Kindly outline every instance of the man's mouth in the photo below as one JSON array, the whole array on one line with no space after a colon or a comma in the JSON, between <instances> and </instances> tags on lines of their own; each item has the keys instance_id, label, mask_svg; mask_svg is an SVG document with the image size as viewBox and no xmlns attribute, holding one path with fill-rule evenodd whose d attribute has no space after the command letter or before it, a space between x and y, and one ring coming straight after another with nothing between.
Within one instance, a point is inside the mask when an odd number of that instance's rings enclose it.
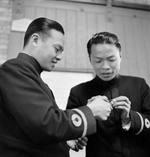
<instances>
[{"instance_id":1,"label":"man's mouth","mask_svg":"<svg viewBox=\"0 0 150 157\"><path fill-rule=\"evenodd\" d=\"M109 77L113 74L111 73L102 73L102 76L105 77Z\"/></svg>"},{"instance_id":2,"label":"man's mouth","mask_svg":"<svg viewBox=\"0 0 150 157\"><path fill-rule=\"evenodd\" d=\"M57 61L52 61L53 64L57 64Z\"/></svg>"}]
</instances>

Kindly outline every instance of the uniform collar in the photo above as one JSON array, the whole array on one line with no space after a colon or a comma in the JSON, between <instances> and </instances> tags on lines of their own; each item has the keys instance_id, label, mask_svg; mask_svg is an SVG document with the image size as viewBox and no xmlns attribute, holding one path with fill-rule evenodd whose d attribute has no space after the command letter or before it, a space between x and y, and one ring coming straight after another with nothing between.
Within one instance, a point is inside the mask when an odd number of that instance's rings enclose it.
<instances>
[{"instance_id":1,"label":"uniform collar","mask_svg":"<svg viewBox=\"0 0 150 157\"><path fill-rule=\"evenodd\" d=\"M120 75L117 76L111 80L109 81L105 81L101 79L97 76L94 78L94 81L99 87L104 88L112 86L118 83L118 81L120 77Z\"/></svg>"},{"instance_id":2,"label":"uniform collar","mask_svg":"<svg viewBox=\"0 0 150 157\"><path fill-rule=\"evenodd\" d=\"M19 53L17 58L20 60L22 60L23 63L26 63L32 65L32 66L38 73L39 75L42 71L42 69L40 65L36 60L36 59L29 55L25 53Z\"/></svg>"}]
</instances>

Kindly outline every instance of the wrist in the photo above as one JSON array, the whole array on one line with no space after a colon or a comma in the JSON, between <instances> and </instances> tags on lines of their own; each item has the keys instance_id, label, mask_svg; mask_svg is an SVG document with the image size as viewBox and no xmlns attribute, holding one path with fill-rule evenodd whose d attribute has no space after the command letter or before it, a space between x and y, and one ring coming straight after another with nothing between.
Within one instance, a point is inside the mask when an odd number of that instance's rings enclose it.
<instances>
[{"instance_id":1,"label":"wrist","mask_svg":"<svg viewBox=\"0 0 150 157\"><path fill-rule=\"evenodd\" d=\"M131 122L130 114L129 113L125 116L123 116L121 117L122 123L127 124Z\"/></svg>"},{"instance_id":2,"label":"wrist","mask_svg":"<svg viewBox=\"0 0 150 157\"><path fill-rule=\"evenodd\" d=\"M122 126L123 130L128 131L130 129L131 125L131 120L130 116L126 116L128 117L122 119Z\"/></svg>"},{"instance_id":3,"label":"wrist","mask_svg":"<svg viewBox=\"0 0 150 157\"><path fill-rule=\"evenodd\" d=\"M130 117L125 117L127 118L123 118L122 121L123 124L127 124L131 122L131 121Z\"/></svg>"}]
</instances>

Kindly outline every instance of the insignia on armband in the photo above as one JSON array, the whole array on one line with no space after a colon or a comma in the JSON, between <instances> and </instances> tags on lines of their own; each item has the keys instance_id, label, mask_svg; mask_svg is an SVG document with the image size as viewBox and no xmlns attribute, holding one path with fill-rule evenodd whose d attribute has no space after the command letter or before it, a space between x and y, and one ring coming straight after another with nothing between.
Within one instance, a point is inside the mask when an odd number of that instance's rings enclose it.
<instances>
[{"instance_id":1,"label":"insignia on armband","mask_svg":"<svg viewBox=\"0 0 150 157\"><path fill-rule=\"evenodd\" d=\"M72 122L75 127L80 127L82 123L82 121L81 117L77 114L72 114L71 118Z\"/></svg>"},{"instance_id":2,"label":"insignia on armband","mask_svg":"<svg viewBox=\"0 0 150 157\"><path fill-rule=\"evenodd\" d=\"M149 129L150 127L150 122L146 117L145 119L145 127Z\"/></svg>"}]
</instances>

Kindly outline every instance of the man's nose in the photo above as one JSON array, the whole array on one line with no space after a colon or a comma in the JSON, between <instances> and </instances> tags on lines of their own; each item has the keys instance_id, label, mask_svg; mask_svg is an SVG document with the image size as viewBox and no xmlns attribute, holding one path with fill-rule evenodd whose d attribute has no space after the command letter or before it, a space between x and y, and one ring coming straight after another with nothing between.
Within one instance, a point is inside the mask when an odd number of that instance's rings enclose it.
<instances>
[{"instance_id":1,"label":"man's nose","mask_svg":"<svg viewBox=\"0 0 150 157\"><path fill-rule=\"evenodd\" d=\"M103 61L103 63L102 68L105 69L109 69L110 67L108 62L107 61Z\"/></svg>"},{"instance_id":2,"label":"man's nose","mask_svg":"<svg viewBox=\"0 0 150 157\"><path fill-rule=\"evenodd\" d=\"M63 53L60 53L56 55L57 62L58 60L59 62L62 58L63 57Z\"/></svg>"}]
</instances>

